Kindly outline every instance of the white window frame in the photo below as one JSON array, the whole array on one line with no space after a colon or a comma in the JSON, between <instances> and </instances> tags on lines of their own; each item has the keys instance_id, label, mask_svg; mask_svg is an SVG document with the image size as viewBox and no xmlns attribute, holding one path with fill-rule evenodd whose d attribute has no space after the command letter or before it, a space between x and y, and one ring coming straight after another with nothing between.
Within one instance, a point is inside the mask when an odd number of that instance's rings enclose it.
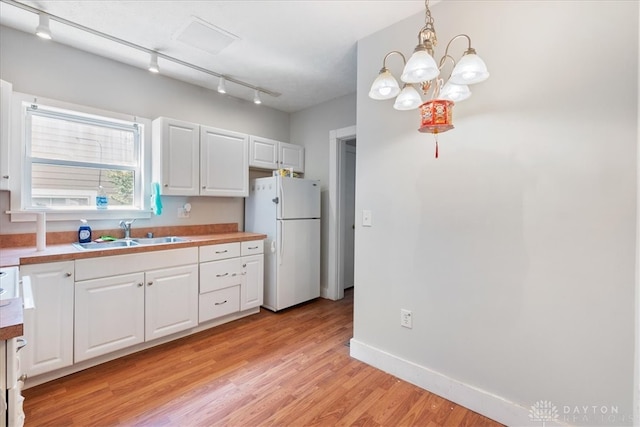
<instances>
[{"instance_id":1,"label":"white window frame","mask_svg":"<svg viewBox=\"0 0 640 427\"><path fill-rule=\"evenodd\" d=\"M10 155L12 164L19 165L19 170L16 175L17 179L10 182L10 212L12 222L22 222L35 221L35 212L46 212L48 220L77 220L81 218L98 220L103 219L142 219L151 217L150 198L151 163L150 159L151 135L151 120L147 119L70 103L38 97L32 95L14 92L12 102L11 129L13 137L10 142ZM31 202L31 186L30 165L27 157L30 131L27 110L33 104L40 106L44 109L68 111L89 117L93 116L121 121L138 123L141 127L139 152L140 160L140 172L136 178L136 186L140 189L140 193L134 197L138 198L140 204L139 208L109 206L107 210L97 209L93 206L82 208L41 207L35 208L28 206Z\"/></svg>"}]
</instances>

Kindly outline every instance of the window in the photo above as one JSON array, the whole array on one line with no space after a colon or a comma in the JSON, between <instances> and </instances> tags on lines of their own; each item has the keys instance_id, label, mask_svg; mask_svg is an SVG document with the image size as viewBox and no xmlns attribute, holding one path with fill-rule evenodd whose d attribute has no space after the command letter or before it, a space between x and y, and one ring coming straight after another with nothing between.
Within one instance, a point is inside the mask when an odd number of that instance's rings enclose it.
<instances>
[{"instance_id":1,"label":"window","mask_svg":"<svg viewBox=\"0 0 640 427\"><path fill-rule=\"evenodd\" d=\"M25 116L25 147L23 209L67 210L97 210L96 197L104 191L108 199L108 209L137 210L143 209L142 168L142 124L39 105L26 105Z\"/></svg>"}]
</instances>

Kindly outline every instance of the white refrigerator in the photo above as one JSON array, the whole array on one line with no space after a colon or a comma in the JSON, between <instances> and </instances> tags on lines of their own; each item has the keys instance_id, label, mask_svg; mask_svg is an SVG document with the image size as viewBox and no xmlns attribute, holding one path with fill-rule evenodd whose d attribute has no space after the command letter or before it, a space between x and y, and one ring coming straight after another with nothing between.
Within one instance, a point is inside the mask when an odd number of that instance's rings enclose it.
<instances>
[{"instance_id":1,"label":"white refrigerator","mask_svg":"<svg viewBox=\"0 0 640 427\"><path fill-rule=\"evenodd\" d=\"M245 231L266 234L265 248L264 289L264 307L273 311L277 311L316 298L320 296L320 181L297 178L275 176L263 178L258 178L251 181L249 195L245 200Z\"/></svg>"}]
</instances>

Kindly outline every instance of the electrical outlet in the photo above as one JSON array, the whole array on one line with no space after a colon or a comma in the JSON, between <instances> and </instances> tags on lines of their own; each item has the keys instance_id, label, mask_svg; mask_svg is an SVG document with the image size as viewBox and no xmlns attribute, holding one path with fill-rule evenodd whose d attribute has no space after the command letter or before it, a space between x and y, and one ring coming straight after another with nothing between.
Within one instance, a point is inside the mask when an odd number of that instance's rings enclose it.
<instances>
[{"instance_id":1,"label":"electrical outlet","mask_svg":"<svg viewBox=\"0 0 640 427\"><path fill-rule=\"evenodd\" d=\"M191 213L182 207L179 207L177 217L180 218L189 218Z\"/></svg>"},{"instance_id":2,"label":"electrical outlet","mask_svg":"<svg viewBox=\"0 0 640 427\"><path fill-rule=\"evenodd\" d=\"M400 325L407 328L411 329L412 327L412 314L411 310L401 309L401 314Z\"/></svg>"}]
</instances>

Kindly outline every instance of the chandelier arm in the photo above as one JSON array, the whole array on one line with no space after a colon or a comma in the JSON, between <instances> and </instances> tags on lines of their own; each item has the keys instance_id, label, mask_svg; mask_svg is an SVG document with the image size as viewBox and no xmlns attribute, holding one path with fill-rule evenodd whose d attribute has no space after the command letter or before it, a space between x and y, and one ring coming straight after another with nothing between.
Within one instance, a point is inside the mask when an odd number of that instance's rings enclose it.
<instances>
[{"instance_id":1,"label":"chandelier arm","mask_svg":"<svg viewBox=\"0 0 640 427\"><path fill-rule=\"evenodd\" d=\"M403 62L403 66L406 65L406 59L404 55L401 52L397 51L390 51L390 52L386 54L383 60L383 68L386 69L386 62L388 57L394 54L400 55L400 58L401 56Z\"/></svg>"},{"instance_id":2,"label":"chandelier arm","mask_svg":"<svg viewBox=\"0 0 640 427\"><path fill-rule=\"evenodd\" d=\"M467 51L464 52L466 53L474 50L471 46L471 41L470 37L466 34L459 34L455 36L454 36L448 43L445 50L444 56L447 56L449 48L453 41L462 37L466 38L468 41L468 47Z\"/></svg>"}]
</instances>

